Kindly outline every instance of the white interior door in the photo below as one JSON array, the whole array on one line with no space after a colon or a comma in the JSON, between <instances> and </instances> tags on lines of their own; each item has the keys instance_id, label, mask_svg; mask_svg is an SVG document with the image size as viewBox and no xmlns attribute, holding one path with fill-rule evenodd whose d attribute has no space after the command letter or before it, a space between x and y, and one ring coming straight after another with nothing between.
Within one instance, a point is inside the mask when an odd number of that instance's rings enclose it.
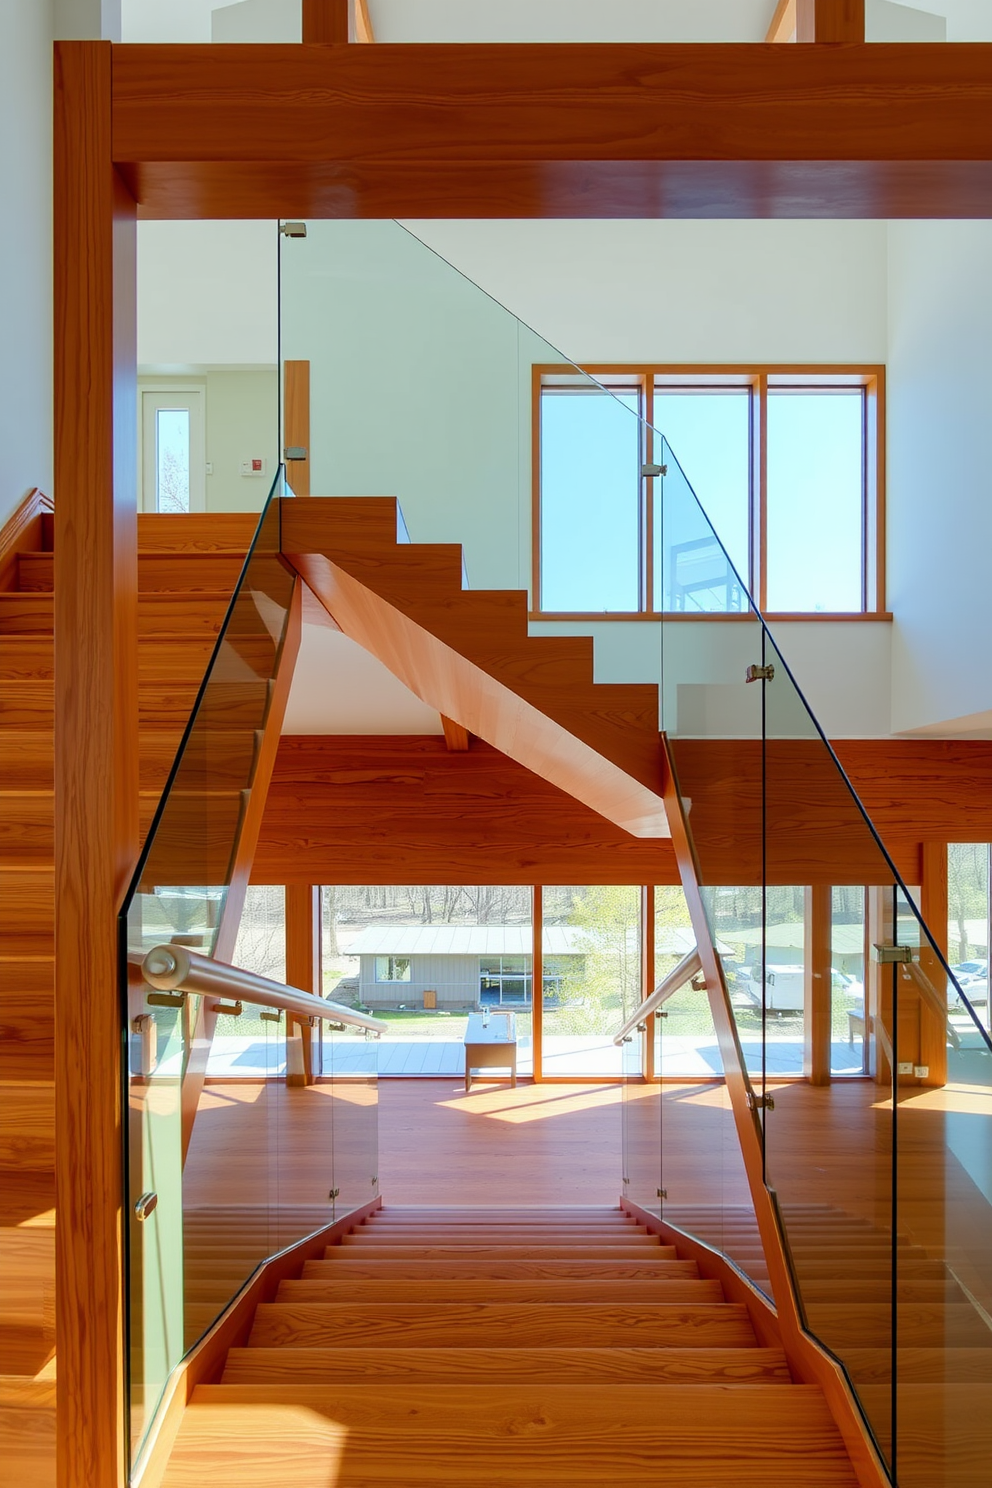
<instances>
[{"instance_id":1,"label":"white interior door","mask_svg":"<svg viewBox=\"0 0 992 1488\"><path fill-rule=\"evenodd\" d=\"M201 386L161 388L142 388L141 396L141 508L148 512L179 513L206 510L205 389Z\"/></svg>"}]
</instances>

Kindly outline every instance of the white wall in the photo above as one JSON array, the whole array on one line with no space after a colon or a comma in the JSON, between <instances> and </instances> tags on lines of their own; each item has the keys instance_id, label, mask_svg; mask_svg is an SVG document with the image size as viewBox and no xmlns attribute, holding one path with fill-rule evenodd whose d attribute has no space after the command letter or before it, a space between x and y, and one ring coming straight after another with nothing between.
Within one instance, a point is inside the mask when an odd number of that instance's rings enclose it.
<instances>
[{"instance_id":1,"label":"white wall","mask_svg":"<svg viewBox=\"0 0 992 1488\"><path fill-rule=\"evenodd\" d=\"M138 362L143 365L184 367L189 364L275 364L278 354L277 224L264 221L151 221L138 224Z\"/></svg>"},{"instance_id":2,"label":"white wall","mask_svg":"<svg viewBox=\"0 0 992 1488\"><path fill-rule=\"evenodd\" d=\"M302 38L302 15L301 0L240 0L240 3L228 4L214 10L212 20L212 40L216 43L299 43Z\"/></svg>"},{"instance_id":3,"label":"white wall","mask_svg":"<svg viewBox=\"0 0 992 1488\"><path fill-rule=\"evenodd\" d=\"M899 222L889 226L889 593L896 620L893 638L893 729L928 729L951 719L950 733L988 726L989 719L968 720L992 708L992 649L989 644L988 605L992 548L992 466L989 447L992 424L992 296L990 292L992 224L985 222Z\"/></svg>"},{"instance_id":4,"label":"white wall","mask_svg":"<svg viewBox=\"0 0 992 1488\"><path fill-rule=\"evenodd\" d=\"M0 236L0 377L4 389L0 404L0 522L4 522L28 491L36 486L53 493L52 410L51 216L52 10L50 0L4 0L0 7L0 138L5 142L0 157L0 199L3 203L4 226Z\"/></svg>"},{"instance_id":5,"label":"white wall","mask_svg":"<svg viewBox=\"0 0 992 1488\"><path fill-rule=\"evenodd\" d=\"M278 462L278 374L274 365L269 370L189 367L184 375L166 375L144 372L139 377L139 405L142 390L203 384L206 436L205 459L210 468L205 484L206 507L208 511L241 511L260 510L269 492ZM266 463L263 477L244 476L239 472L242 463L260 455Z\"/></svg>"},{"instance_id":6,"label":"white wall","mask_svg":"<svg viewBox=\"0 0 992 1488\"><path fill-rule=\"evenodd\" d=\"M684 361L883 361L886 353L886 224L874 222L749 221L637 221L408 222L404 225L573 359Z\"/></svg>"}]
</instances>

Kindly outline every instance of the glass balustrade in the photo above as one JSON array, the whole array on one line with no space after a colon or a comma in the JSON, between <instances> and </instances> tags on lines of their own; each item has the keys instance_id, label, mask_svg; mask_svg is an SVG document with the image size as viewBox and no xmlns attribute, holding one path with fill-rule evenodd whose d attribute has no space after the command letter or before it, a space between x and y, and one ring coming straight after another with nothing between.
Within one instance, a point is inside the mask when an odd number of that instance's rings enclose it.
<instances>
[{"instance_id":1,"label":"glass balustrade","mask_svg":"<svg viewBox=\"0 0 992 1488\"><path fill-rule=\"evenodd\" d=\"M248 889L244 830L290 615L294 579L279 557L281 475L270 493L147 837L121 919L122 1005L125 1013L127 1325L131 1458L134 1463L175 1368L265 1259L375 1197L377 1183L375 1044L353 1027L324 1027L318 1039L285 1014L259 1003L156 990L142 977L142 960L155 945L181 946L285 981L280 891ZM323 1055L305 1076L294 1081L295 1057L306 1037Z\"/></svg>"}]
</instances>

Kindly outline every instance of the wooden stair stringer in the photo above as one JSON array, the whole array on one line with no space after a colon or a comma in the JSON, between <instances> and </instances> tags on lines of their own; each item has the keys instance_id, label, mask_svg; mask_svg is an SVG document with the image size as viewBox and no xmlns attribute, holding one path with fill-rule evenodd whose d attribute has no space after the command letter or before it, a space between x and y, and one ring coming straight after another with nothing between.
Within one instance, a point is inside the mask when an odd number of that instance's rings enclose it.
<instances>
[{"instance_id":1,"label":"wooden stair stringer","mask_svg":"<svg viewBox=\"0 0 992 1488\"><path fill-rule=\"evenodd\" d=\"M662 754L659 742L656 781L653 787L592 746L508 684L473 661L323 553L287 553L288 558L343 632L373 654L424 702L536 774L574 797L637 838L662 838L670 835L662 791Z\"/></svg>"}]
</instances>

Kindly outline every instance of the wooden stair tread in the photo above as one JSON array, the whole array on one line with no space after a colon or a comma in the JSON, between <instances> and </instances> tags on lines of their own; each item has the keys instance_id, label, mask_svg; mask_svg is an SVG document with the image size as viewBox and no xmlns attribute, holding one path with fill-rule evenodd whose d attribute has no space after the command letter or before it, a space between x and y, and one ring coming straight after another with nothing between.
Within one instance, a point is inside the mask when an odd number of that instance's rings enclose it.
<instances>
[{"instance_id":1,"label":"wooden stair tread","mask_svg":"<svg viewBox=\"0 0 992 1488\"><path fill-rule=\"evenodd\" d=\"M303 1279L282 1281L276 1298L280 1302L315 1302L380 1303L408 1302L441 1303L485 1301L496 1303L562 1303L717 1302L724 1300L720 1282L696 1278L677 1278L642 1281L565 1279L503 1280L491 1279L428 1281L379 1279L371 1282L317 1277L307 1274Z\"/></svg>"},{"instance_id":2,"label":"wooden stair tread","mask_svg":"<svg viewBox=\"0 0 992 1488\"><path fill-rule=\"evenodd\" d=\"M311 1261L304 1266L304 1275L319 1278L325 1275L360 1281L373 1281L390 1279L429 1280L460 1280L483 1279L524 1280L530 1278L563 1279L570 1278L583 1279L651 1280L661 1277L691 1278L699 1273L696 1263L688 1261L646 1259L638 1262L603 1260L466 1260L453 1258L449 1260L355 1260L331 1247L329 1254L340 1258Z\"/></svg>"},{"instance_id":3,"label":"wooden stair tread","mask_svg":"<svg viewBox=\"0 0 992 1488\"><path fill-rule=\"evenodd\" d=\"M553 1260L562 1258L562 1248L554 1245L509 1244L487 1245L444 1245L439 1243L407 1246L391 1246L366 1244L343 1246L341 1250L357 1259L371 1259L394 1256L398 1259L464 1258ZM661 1246L614 1246L608 1248L598 1245L567 1247L568 1256L578 1259L606 1260L613 1259L635 1260L645 1257L672 1258L674 1251L666 1255L670 1248Z\"/></svg>"},{"instance_id":4,"label":"wooden stair tread","mask_svg":"<svg viewBox=\"0 0 992 1488\"><path fill-rule=\"evenodd\" d=\"M551 1382L573 1379L659 1383L665 1382L790 1383L790 1374L781 1350L755 1347L728 1348L546 1347L503 1348L495 1347L444 1348L434 1347L380 1349L357 1347L270 1348L259 1346L231 1349L224 1373L224 1383L319 1382L345 1383L353 1379L408 1379L430 1384L484 1379L543 1380Z\"/></svg>"},{"instance_id":5,"label":"wooden stair tread","mask_svg":"<svg viewBox=\"0 0 992 1488\"><path fill-rule=\"evenodd\" d=\"M581 1303L571 1306L501 1303L288 1304L275 1302L258 1306L250 1341L259 1344L329 1344L333 1339L385 1346L419 1343L433 1347L477 1344L487 1329L502 1342L567 1346L597 1343L623 1346L638 1341L655 1345L700 1344L741 1347L756 1341L744 1306L732 1304L639 1303L633 1306Z\"/></svg>"},{"instance_id":6,"label":"wooden stair tread","mask_svg":"<svg viewBox=\"0 0 992 1488\"><path fill-rule=\"evenodd\" d=\"M442 1392L428 1386L381 1384L372 1396L365 1386L200 1386L186 1411L163 1488L185 1488L193 1483L258 1485L291 1479L296 1484L432 1483L497 1485L513 1482L627 1484L632 1474L650 1474L672 1488L712 1488L725 1471L741 1484L748 1469L774 1488L810 1488L813 1484L854 1486L856 1480L820 1391L804 1386L667 1386L664 1419L659 1419L654 1393L631 1385L449 1385ZM238 1431L239 1407L250 1414L251 1432Z\"/></svg>"}]
</instances>

